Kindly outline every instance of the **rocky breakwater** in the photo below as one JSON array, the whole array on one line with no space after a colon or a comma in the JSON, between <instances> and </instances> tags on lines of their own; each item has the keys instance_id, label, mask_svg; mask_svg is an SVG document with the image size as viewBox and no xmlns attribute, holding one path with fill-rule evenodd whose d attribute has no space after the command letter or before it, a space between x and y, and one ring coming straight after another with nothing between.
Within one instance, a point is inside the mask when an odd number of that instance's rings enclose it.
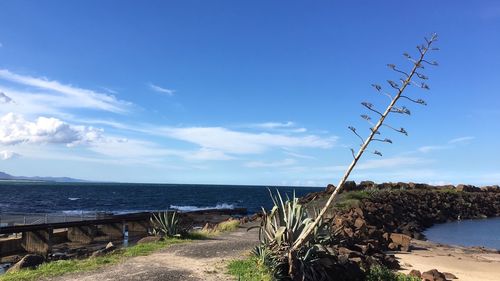
<instances>
[{"instance_id":1,"label":"rocky breakwater","mask_svg":"<svg viewBox=\"0 0 500 281\"><path fill-rule=\"evenodd\" d=\"M500 216L500 187L492 186L480 188L468 185L448 186L432 186L424 184L400 183L392 183L376 184L372 182L362 182L358 184L350 181L346 189L341 195L331 221L333 234L335 238L330 246L339 257L339 260L346 260L356 263L359 268L366 269L379 265L394 269L399 269L399 263L389 251L411 251L411 238L424 239L422 231L434 224L460 219L485 218L489 217ZM303 202L312 202L330 194L336 188L330 185L325 191L309 195L303 198ZM442 280L440 279L425 279L429 280Z\"/></svg>"}]
</instances>

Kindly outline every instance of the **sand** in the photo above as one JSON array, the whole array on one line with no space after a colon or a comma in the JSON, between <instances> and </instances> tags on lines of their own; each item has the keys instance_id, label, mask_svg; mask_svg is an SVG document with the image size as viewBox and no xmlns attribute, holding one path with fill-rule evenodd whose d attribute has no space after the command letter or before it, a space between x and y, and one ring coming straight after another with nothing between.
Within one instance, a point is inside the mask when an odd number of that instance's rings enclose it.
<instances>
[{"instance_id":1,"label":"sand","mask_svg":"<svg viewBox=\"0 0 500 281\"><path fill-rule=\"evenodd\" d=\"M408 253L397 252L396 255L404 269L400 272L409 273L413 268L422 272L432 269L436 269L442 272L448 272L453 274L457 277L459 281L500 281L500 255L499 251L483 249L484 248L471 248L438 244L426 241L413 240L412 243L415 249Z\"/></svg>"}]
</instances>

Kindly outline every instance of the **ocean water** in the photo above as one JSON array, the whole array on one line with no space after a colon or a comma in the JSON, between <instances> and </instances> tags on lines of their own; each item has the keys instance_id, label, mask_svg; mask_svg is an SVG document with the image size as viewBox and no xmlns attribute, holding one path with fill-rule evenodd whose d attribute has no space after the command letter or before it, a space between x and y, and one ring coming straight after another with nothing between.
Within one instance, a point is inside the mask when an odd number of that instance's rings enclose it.
<instances>
[{"instance_id":1,"label":"ocean water","mask_svg":"<svg viewBox=\"0 0 500 281\"><path fill-rule=\"evenodd\" d=\"M500 250L500 217L495 218L470 220L465 220L439 224L435 225L424 232L428 240L444 244L466 246L468 247L473 246L482 246L488 248Z\"/></svg>"},{"instance_id":2,"label":"ocean water","mask_svg":"<svg viewBox=\"0 0 500 281\"><path fill-rule=\"evenodd\" d=\"M198 185L184 184L133 184L111 183L47 183L3 182L0 186L0 212L7 213L57 213L70 215L75 214L102 212L123 213L172 209L177 209L181 211L188 211L218 208L247 208L249 213L258 212L262 206L269 208L272 204L267 186ZM284 194L291 196L294 192L299 196L323 189L315 187L278 187L268 186L272 190L277 189Z\"/></svg>"}]
</instances>

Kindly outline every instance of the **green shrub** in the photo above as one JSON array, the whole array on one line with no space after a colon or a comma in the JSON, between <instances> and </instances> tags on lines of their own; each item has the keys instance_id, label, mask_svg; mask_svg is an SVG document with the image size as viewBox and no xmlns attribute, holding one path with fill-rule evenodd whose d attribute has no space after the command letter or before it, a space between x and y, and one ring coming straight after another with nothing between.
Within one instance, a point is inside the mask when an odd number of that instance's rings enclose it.
<instances>
[{"instance_id":1,"label":"green shrub","mask_svg":"<svg viewBox=\"0 0 500 281\"><path fill-rule=\"evenodd\" d=\"M365 280L368 281L420 281L421 279L417 277L405 275L400 273L397 273L385 267L377 266L373 266L370 270L367 275Z\"/></svg>"}]
</instances>

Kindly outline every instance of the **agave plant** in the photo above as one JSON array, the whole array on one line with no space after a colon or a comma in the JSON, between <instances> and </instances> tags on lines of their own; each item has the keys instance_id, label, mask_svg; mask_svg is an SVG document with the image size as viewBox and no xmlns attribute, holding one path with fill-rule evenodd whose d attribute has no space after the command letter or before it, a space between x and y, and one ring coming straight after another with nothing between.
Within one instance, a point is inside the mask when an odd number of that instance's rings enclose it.
<instances>
[{"instance_id":1,"label":"agave plant","mask_svg":"<svg viewBox=\"0 0 500 281\"><path fill-rule=\"evenodd\" d=\"M288 273L289 261L288 254L289 250L307 227L313 221L309 216L306 207L300 204L295 194L290 198L285 201L278 191L274 196L270 191L273 204L272 208L268 213L264 208L262 209L263 215L261 223L259 227L259 236L261 243L253 252L259 259L260 262L268 267L274 272L274 276L276 280L290 280ZM325 223L321 217L313 233L313 239L298 252L295 262L299 263L298 268L302 276L301 280L329 280L323 279L326 275L325 267L332 263L329 259L331 256L323 245L329 242L332 238L332 234L328 223ZM314 210L315 215L318 212Z\"/></svg>"},{"instance_id":2,"label":"agave plant","mask_svg":"<svg viewBox=\"0 0 500 281\"><path fill-rule=\"evenodd\" d=\"M157 214L153 214L152 219L151 217L151 222L153 226L153 234L155 235L171 237L179 235L178 226L179 221L178 219L177 212L170 212L166 211L164 212L158 212Z\"/></svg>"},{"instance_id":3,"label":"agave plant","mask_svg":"<svg viewBox=\"0 0 500 281\"><path fill-rule=\"evenodd\" d=\"M306 226L310 224L312 220L308 215L305 207L298 203L298 199L294 194L292 199L287 198L288 200L284 201L280 193L278 191L275 197L271 192L271 196L274 205L268 214L264 208L262 208L263 214L259 232L259 236L261 243L272 248L286 248L292 245L302 232Z\"/></svg>"}]
</instances>

